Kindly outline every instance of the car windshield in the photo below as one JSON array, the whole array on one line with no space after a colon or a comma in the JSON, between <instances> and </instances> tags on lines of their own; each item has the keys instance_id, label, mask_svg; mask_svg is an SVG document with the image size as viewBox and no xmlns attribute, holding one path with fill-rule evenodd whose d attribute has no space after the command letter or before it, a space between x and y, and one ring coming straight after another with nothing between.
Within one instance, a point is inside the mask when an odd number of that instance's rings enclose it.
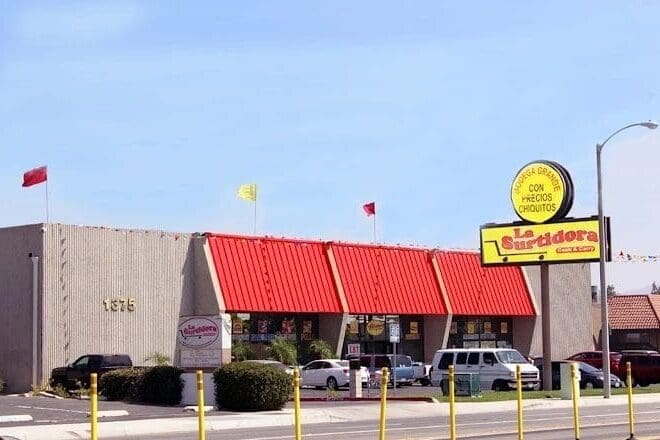
<instances>
[{"instance_id":1,"label":"car windshield","mask_svg":"<svg viewBox=\"0 0 660 440\"><path fill-rule=\"evenodd\" d=\"M579 369L585 372L586 373L597 373L601 371L601 370L588 364L583 362L579 362Z\"/></svg>"},{"instance_id":2,"label":"car windshield","mask_svg":"<svg viewBox=\"0 0 660 440\"><path fill-rule=\"evenodd\" d=\"M412 366L412 358L409 356L400 355L396 355L395 366L402 367L408 367Z\"/></svg>"},{"instance_id":3,"label":"car windshield","mask_svg":"<svg viewBox=\"0 0 660 440\"><path fill-rule=\"evenodd\" d=\"M505 350L503 351L496 352L496 356L501 363L514 363L514 364L518 363L523 364L528 362L518 351L514 350Z\"/></svg>"}]
</instances>

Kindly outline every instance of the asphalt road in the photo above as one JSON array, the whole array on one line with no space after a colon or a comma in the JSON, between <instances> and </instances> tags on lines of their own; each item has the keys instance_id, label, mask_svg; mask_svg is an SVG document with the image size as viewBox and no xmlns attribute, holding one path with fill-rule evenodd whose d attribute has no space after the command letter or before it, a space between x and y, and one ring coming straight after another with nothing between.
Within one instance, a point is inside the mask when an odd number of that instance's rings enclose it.
<instances>
[{"instance_id":1,"label":"asphalt road","mask_svg":"<svg viewBox=\"0 0 660 440\"><path fill-rule=\"evenodd\" d=\"M580 440L621 440L629 437L628 419L625 405L618 406L591 408L581 413ZM509 412L503 413L489 413L457 415L457 438L464 439L474 438L487 439L517 439L517 424L516 415ZM540 409L526 412L524 438L532 440L547 440L576 439L571 409ZM409 418L392 420L387 425L387 440L437 440L449 438L448 417L427 418ZM349 436L352 440L372 440L378 436L379 429L377 420L372 423L356 422L329 423L303 426L303 439L330 439ZM233 440L284 440L293 439L293 427L283 427L254 428L246 429L232 429L230 433L226 431L206 432L206 438L210 440L231 438ZM660 408L657 403L638 405L636 415L635 438L644 439L660 439ZM196 433L186 434L179 433L171 435L143 436L134 438L141 440L169 439L193 440L198 438Z\"/></svg>"},{"instance_id":2,"label":"asphalt road","mask_svg":"<svg viewBox=\"0 0 660 440\"><path fill-rule=\"evenodd\" d=\"M90 404L88 400L68 399L57 399L42 397L26 397L0 396L0 416L7 415L30 415L33 420L22 422L7 422L0 424L0 427L5 427L41 424L83 423L88 421L88 415ZM128 412L127 416L114 417L103 420L128 420L195 416L194 413L184 411L182 407L159 406L134 404L123 402L113 402L100 400L98 406L99 411L109 411L124 410ZM388 389L388 397L397 397L428 396L440 393L440 389L436 387L424 387L417 385L394 389ZM341 389L336 392L329 392L324 389L302 388L301 397L306 398L326 400L330 397L348 397L350 392L346 389ZM379 397L379 390L364 390L363 397ZM224 411L211 411L206 414L215 416L229 414ZM305 402L305 406L316 405L327 405L327 402ZM292 408L292 403L288 402L287 406Z\"/></svg>"}]
</instances>

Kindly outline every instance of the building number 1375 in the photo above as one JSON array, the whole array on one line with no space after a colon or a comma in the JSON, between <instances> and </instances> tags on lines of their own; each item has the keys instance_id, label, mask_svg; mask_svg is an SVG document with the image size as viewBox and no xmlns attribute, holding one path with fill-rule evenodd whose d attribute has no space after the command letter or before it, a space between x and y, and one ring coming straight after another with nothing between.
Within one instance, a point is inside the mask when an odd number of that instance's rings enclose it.
<instances>
[{"instance_id":1,"label":"building number 1375","mask_svg":"<svg viewBox=\"0 0 660 440\"><path fill-rule=\"evenodd\" d=\"M134 311L136 307L136 302L135 298L104 298L103 302L106 311Z\"/></svg>"}]
</instances>

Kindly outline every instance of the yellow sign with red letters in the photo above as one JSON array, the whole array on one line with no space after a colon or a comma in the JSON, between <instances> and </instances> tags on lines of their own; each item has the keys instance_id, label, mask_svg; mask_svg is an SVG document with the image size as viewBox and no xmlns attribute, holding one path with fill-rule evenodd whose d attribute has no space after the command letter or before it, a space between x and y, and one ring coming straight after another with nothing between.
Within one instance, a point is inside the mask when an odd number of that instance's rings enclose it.
<instances>
[{"instance_id":1,"label":"yellow sign with red letters","mask_svg":"<svg viewBox=\"0 0 660 440\"><path fill-rule=\"evenodd\" d=\"M599 223L597 218L583 218L553 223L533 224L487 225L481 227L481 256L483 265L530 264L549 263L594 262L599 260L602 244L599 231Z\"/></svg>"}]
</instances>

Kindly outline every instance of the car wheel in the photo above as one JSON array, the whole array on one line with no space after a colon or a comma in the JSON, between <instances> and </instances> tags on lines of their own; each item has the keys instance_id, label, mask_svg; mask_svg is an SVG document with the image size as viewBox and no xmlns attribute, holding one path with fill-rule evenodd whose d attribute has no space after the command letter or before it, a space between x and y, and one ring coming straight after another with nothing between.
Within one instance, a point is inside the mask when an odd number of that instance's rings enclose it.
<instances>
[{"instance_id":1,"label":"car wheel","mask_svg":"<svg viewBox=\"0 0 660 440\"><path fill-rule=\"evenodd\" d=\"M327 379L327 388L332 390L336 390L338 389L338 385L337 380L333 377L332 376Z\"/></svg>"},{"instance_id":2,"label":"car wheel","mask_svg":"<svg viewBox=\"0 0 660 440\"><path fill-rule=\"evenodd\" d=\"M420 382L422 386L429 386L430 384L430 380L425 378L426 379L422 379Z\"/></svg>"},{"instance_id":3,"label":"car wheel","mask_svg":"<svg viewBox=\"0 0 660 440\"><path fill-rule=\"evenodd\" d=\"M510 390L509 386L505 382L498 380L493 383L492 390L497 391L508 391Z\"/></svg>"},{"instance_id":4,"label":"car wheel","mask_svg":"<svg viewBox=\"0 0 660 440\"><path fill-rule=\"evenodd\" d=\"M589 381L588 381L584 384L584 388L587 389L593 389L595 386L593 382Z\"/></svg>"}]
</instances>

